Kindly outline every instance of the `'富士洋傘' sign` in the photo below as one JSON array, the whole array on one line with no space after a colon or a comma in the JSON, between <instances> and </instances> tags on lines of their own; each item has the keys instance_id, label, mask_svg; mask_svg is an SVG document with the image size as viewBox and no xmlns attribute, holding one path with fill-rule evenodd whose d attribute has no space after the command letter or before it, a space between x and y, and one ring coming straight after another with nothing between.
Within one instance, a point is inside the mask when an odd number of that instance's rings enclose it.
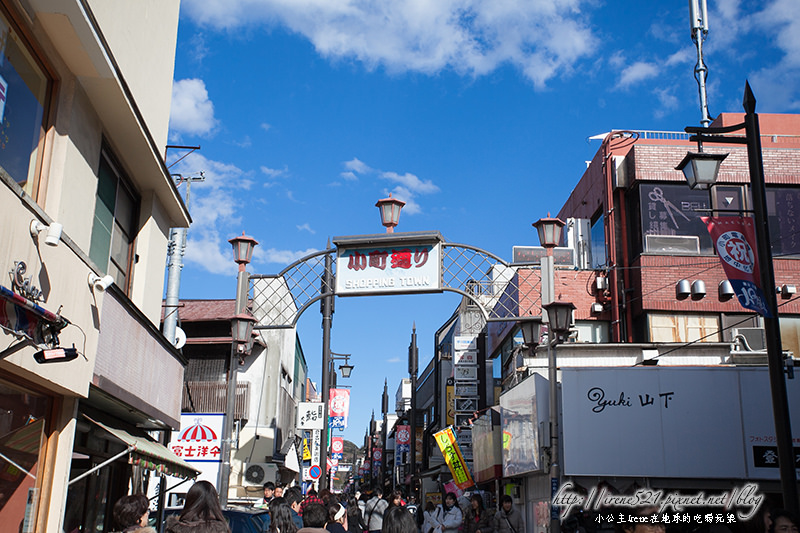
<instances>
[{"instance_id":1,"label":"'\u5bcc\u58eb\u6d0b\u5098' sign","mask_svg":"<svg viewBox=\"0 0 800 533\"><path fill-rule=\"evenodd\" d=\"M455 482L459 489L464 490L474 484L466 463L452 428L448 427L434 435L436 441L453 476Z\"/></svg>"},{"instance_id":2,"label":"'\u5bcc\u58eb\u6d0b\u5098' sign","mask_svg":"<svg viewBox=\"0 0 800 533\"><path fill-rule=\"evenodd\" d=\"M428 292L441 292L441 243L425 243L415 244L399 241L397 243L385 242L380 245L367 247L338 245L336 272L336 294L340 296L371 294Z\"/></svg>"}]
</instances>

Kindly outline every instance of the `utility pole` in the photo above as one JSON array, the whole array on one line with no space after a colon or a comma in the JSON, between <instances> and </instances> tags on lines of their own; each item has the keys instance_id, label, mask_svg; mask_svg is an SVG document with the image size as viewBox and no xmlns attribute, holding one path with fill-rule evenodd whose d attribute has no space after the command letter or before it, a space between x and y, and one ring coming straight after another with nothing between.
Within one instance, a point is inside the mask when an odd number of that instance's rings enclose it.
<instances>
[{"instance_id":1,"label":"utility pole","mask_svg":"<svg viewBox=\"0 0 800 533\"><path fill-rule=\"evenodd\" d=\"M418 353L415 322L413 323L412 330L411 343L409 347L409 371L411 382L410 428L410 469L408 494L416 496L416 486L415 482L416 470L416 395L418 365Z\"/></svg>"}]
</instances>

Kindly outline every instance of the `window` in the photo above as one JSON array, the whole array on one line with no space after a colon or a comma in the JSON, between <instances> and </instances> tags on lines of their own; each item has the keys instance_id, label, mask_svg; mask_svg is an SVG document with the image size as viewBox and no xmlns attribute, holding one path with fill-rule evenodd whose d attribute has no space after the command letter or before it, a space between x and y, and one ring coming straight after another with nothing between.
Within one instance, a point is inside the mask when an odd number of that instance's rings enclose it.
<instances>
[{"instance_id":1,"label":"window","mask_svg":"<svg viewBox=\"0 0 800 533\"><path fill-rule=\"evenodd\" d=\"M784 187L768 187L766 193L768 222L772 252L774 257L782 257L800 254L800 189Z\"/></svg>"},{"instance_id":2,"label":"window","mask_svg":"<svg viewBox=\"0 0 800 533\"><path fill-rule=\"evenodd\" d=\"M128 183L108 150L104 147L102 151L98 173L98 184L89 257L101 268L105 268L108 274L113 276L116 284L126 292L129 287L132 264L133 246L137 228L138 197Z\"/></svg>"},{"instance_id":3,"label":"window","mask_svg":"<svg viewBox=\"0 0 800 533\"><path fill-rule=\"evenodd\" d=\"M721 342L719 318L717 315L704 315L698 314L684 315L678 314L672 315L648 314L650 342L678 342L683 343L696 341L707 342Z\"/></svg>"},{"instance_id":4,"label":"window","mask_svg":"<svg viewBox=\"0 0 800 533\"><path fill-rule=\"evenodd\" d=\"M665 184L644 184L640 186L641 225L644 250L652 252L673 253L710 253L712 249L711 239L706 227L700 217L710 214L706 211L710 206L710 197L707 190L691 190L687 185Z\"/></svg>"},{"instance_id":5,"label":"window","mask_svg":"<svg viewBox=\"0 0 800 533\"><path fill-rule=\"evenodd\" d=\"M6 524L22 524L26 517L26 502L31 498L39 498L35 488L41 481L40 476L43 471L40 461L45 435L46 416L50 409L49 399L7 382L0 380L0 460L0 514ZM37 509L34 504L31 509Z\"/></svg>"},{"instance_id":6,"label":"window","mask_svg":"<svg viewBox=\"0 0 800 533\"><path fill-rule=\"evenodd\" d=\"M591 268L597 268L605 266L607 261L606 252L606 246L604 226L604 215L602 209L592 218L590 236L591 234Z\"/></svg>"},{"instance_id":7,"label":"window","mask_svg":"<svg viewBox=\"0 0 800 533\"><path fill-rule=\"evenodd\" d=\"M1 10L0 13L0 165L23 189L27 194L35 198L36 193L37 163L44 136L44 122L50 88L50 81L24 41Z\"/></svg>"}]
</instances>

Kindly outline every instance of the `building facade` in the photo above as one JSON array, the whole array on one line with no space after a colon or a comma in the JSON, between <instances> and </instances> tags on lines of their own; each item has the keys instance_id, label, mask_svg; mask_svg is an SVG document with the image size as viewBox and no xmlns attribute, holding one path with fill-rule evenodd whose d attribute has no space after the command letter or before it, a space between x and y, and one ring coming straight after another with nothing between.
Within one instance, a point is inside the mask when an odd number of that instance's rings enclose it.
<instances>
[{"instance_id":1,"label":"building facade","mask_svg":"<svg viewBox=\"0 0 800 533\"><path fill-rule=\"evenodd\" d=\"M0 63L0 168L0 226L3 230L0 258L11 282L1 290L3 350L0 357L0 383L3 415L0 421L0 521L15 531L71 531L77 523L92 531L110 527L110 507L117 497L153 481L151 470L192 476L192 469L165 453L166 434L179 426L180 389L164 385L182 381L185 361L158 331L169 227L188 227L189 216L163 161L168 127L179 8L178 0L151 0L123 5L95 0L5 0L0 3L0 37L3 51ZM145 442L135 451L134 440Z\"/></svg>"}]
</instances>

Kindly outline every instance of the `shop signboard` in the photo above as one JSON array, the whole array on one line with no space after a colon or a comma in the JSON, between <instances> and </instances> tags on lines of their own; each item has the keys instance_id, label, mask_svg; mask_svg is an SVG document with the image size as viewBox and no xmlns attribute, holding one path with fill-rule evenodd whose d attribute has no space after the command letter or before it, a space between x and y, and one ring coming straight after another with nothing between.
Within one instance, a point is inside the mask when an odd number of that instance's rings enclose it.
<instances>
[{"instance_id":1,"label":"shop signboard","mask_svg":"<svg viewBox=\"0 0 800 533\"><path fill-rule=\"evenodd\" d=\"M220 454L222 439L222 431L224 415L216 413L188 413L181 415L181 430L173 434L173 438L168 447L177 456L189 463L198 462L217 463L221 461Z\"/></svg>"},{"instance_id":2,"label":"shop signboard","mask_svg":"<svg viewBox=\"0 0 800 533\"><path fill-rule=\"evenodd\" d=\"M478 377L478 366L468 366L458 365L454 367L454 376L457 381L476 381Z\"/></svg>"},{"instance_id":3,"label":"shop signboard","mask_svg":"<svg viewBox=\"0 0 800 533\"><path fill-rule=\"evenodd\" d=\"M321 430L324 426L324 408L323 410L324 404L321 402L301 402L298 404L297 415L297 428L303 430Z\"/></svg>"},{"instance_id":4,"label":"shop signboard","mask_svg":"<svg viewBox=\"0 0 800 533\"><path fill-rule=\"evenodd\" d=\"M477 351L471 350L454 350L454 365L477 365Z\"/></svg>"},{"instance_id":5,"label":"shop signboard","mask_svg":"<svg viewBox=\"0 0 800 533\"><path fill-rule=\"evenodd\" d=\"M478 386L476 382L455 382L455 397L478 397Z\"/></svg>"},{"instance_id":6,"label":"shop signboard","mask_svg":"<svg viewBox=\"0 0 800 533\"><path fill-rule=\"evenodd\" d=\"M463 412L471 414L478 410L478 400L475 398L455 398L455 404L456 412Z\"/></svg>"},{"instance_id":7,"label":"shop signboard","mask_svg":"<svg viewBox=\"0 0 800 533\"><path fill-rule=\"evenodd\" d=\"M455 335L453 338L453 349L457 351L477 351L477 337L474 335Z\"/></svg>"}]
</instances>

